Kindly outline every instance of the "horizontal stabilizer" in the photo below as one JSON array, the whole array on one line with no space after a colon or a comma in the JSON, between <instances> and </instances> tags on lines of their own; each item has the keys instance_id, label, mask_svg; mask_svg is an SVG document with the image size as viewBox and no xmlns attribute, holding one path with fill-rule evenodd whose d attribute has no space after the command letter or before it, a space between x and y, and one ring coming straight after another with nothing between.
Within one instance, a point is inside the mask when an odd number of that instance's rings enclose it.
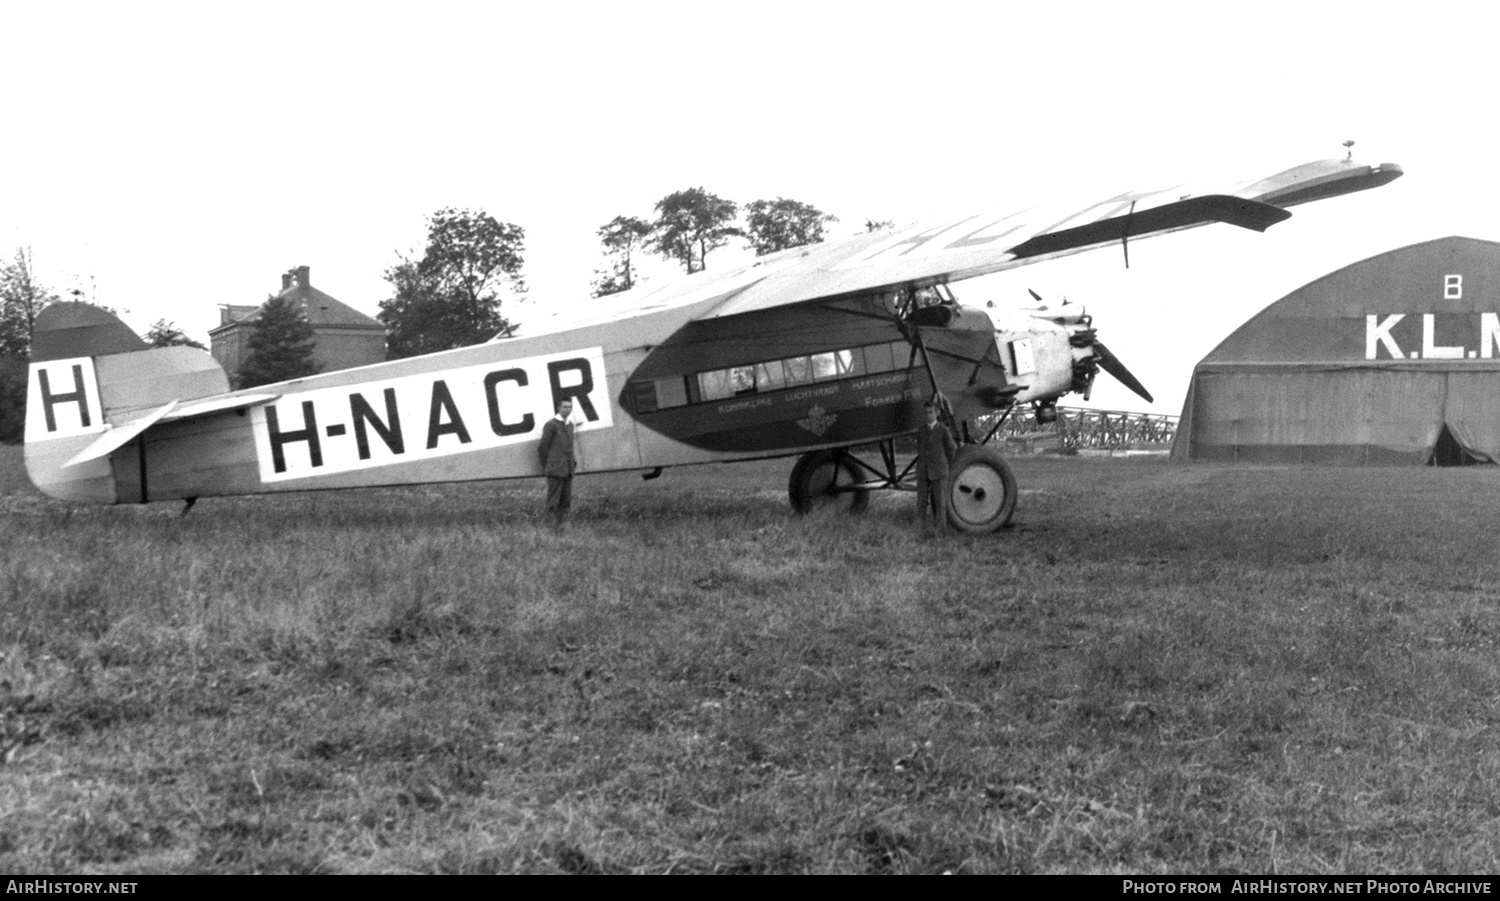
<instances>
[{"instance_id":1,"label":"horizontal stabilizer","mask_svg":"<svg viewBox=\"0 0 1500 901\"><path fill-rule=\"evenodd\" d=\"M185 404L163 417L163 421L169 422L200 417L216 413L259 406L278 399L281 395L272 393L260 393L222 397Z\"/></svg>"},{"instance_id":2,"label":"horizontal stabilizer","mask_svg":"<svg viewBox=\"0 0 1500 901\"><path fill-rule=\"evenodd\" d=\"M176 407L176 401L172 401L149 414L121 426L110 427L86 448L63 464L61 468L69 468L92 460L101 458L121 447L159 421Z\"/></svg>"},{"instance_id":3,"label":"horizontal stabilizer","mask_svg":"<svg viewBox=\"0 0 1500 901\"><path fill-rule=\"evenodd\" d=\"M1037 235L1009 250L1017 259L1057 253L1214 222L1224 222L1260 232L1290 217L1290 212L1270 204L1220 194L1188 198L1138 212L1130 212L1067 229Z\"/></svg>"},{"instance_id":4,"label":"horizontal stabilizer","mask_svg":"<svg viewBox=\"0 0 1500 901\"><path fill-rule=\"evenodd\" d=\"M159 422L172 422L200 417L222 412L262 405L278 398L278 394L262 393L258 394L223 397L179 406L178 401L172 401L144 416L123 424L110 427L85 449L62 465L63 469L103 457L121 447Z\"/></svg>"}]
</instances>

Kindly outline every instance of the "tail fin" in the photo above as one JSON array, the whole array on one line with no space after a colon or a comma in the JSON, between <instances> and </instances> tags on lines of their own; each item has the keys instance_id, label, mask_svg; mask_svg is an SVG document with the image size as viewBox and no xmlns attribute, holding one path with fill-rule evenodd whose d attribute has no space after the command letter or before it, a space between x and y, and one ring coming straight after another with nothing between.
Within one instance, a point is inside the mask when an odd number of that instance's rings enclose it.
<instances>
[{"instance_id":1,"label":"tail fin","mask_svg":"<svg viewBox=\"0 0 1500 901\"><path fill-rule=\"evenodd\" d=\"M42 362L60 359L102 356L150 349L149 345L113 314L103 309L81 302L64 302L50 305L38 315L33 332L31 362Z\"/></svg>"},{"instance_id":2,"label":"tail fin","mask_svg":"<svg viewBox=\"0 0 1500 901\"><path fill-rule=\"evenodd\" d=\"M121 497L116 475L118 450L179 401L227 392L230 388L224 370L204 351L186 347L151 348L112 313L84 303L58 303L43 310L37 317L33 338L25 430L25 461L31 481L43 492L62 499L110 503L137 499Z\"/></svg>"}]
</instances>

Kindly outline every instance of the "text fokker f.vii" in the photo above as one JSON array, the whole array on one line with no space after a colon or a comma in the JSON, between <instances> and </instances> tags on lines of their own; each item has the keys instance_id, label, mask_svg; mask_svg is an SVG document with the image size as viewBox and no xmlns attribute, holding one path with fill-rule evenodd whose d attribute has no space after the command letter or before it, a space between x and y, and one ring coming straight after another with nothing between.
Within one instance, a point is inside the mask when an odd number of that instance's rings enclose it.
<instances>
[{"instance_id":1,"label":"text fokker f.vii","mask_svg":"<svg viewBox=\"0 0 1500 901\"><path fill-rule=\"evenodd\" d=\"M1220 191L1186 194L1180 189L1119 195L1067 215L976 216L784 251L735 270L697 275L592 302L593 320L454 350L235 392L209 354L183 347L151 349L113 315L85 304L61 303L44 310L36 323L26 419L26 464L33 483L51 496L80 502L129 503L272 492L540 476L534 445L545 420L565 397L573 400L582 472L647 470L686 464L798 455L788 486L797 510L827 503L862 509L873 489L910 487L913 478L896 457L894 441L920 426L923 399L940 394L962 443L949 485L950 520L963 531L992 531L1010 520L1018 494L1010 467L987 442L1006 413L1026 403L1045 414L1063 394L1088 391L1101 366L1149 400L1149 395L1099 340L1081 308L980 308L958 304L948 283L1105 245L1215 222L1262 230L1290 216L1285 207L1384 185L1402 174L1399 166L1317 161Z\"/></svg>"}]
</instances>

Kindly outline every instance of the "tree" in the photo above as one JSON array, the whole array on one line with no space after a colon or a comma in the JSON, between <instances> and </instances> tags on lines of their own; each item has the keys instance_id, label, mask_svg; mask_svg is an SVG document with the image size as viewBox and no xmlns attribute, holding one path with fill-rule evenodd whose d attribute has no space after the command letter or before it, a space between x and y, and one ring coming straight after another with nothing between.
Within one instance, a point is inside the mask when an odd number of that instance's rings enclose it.
<instances>
[{"instance_id":1,"label":"tree","mask_svg":"<svg viewBox=\"0 0 1500 901\"><path fill-rule=\"evenodd\" d=\"M709 251L725 245L731 237L743 236L743 232L731 224L737 215L737 206L734 202L725 200L698 187L669 194L655 205L658 214L648 245L668 258L681 262L689 274L706 269L706 256Z\"/></svg>"},{"instance_id":2,"label":"tree","mask_svg":"<svg viewBox=\"0 0 1500 901\"><path fill-rule=\"evenodd\" d=\"M500 334L509 334L516 326L501 314L504 299L523 297L527 289L521 271L523 264L524 230L518 225L500 222L483 212L445 208L429 217L428 245L421 260L404 259L386 272L385 278L394 287L394 296L381 302L378 318L387 328L387 356L394 359L482 343Z\"/></svg>"},{"instance_id":3,"label":"tree","mask_svg":"<svg viewBox=\"0 0 1500 901\"><path fill-rule=\"evenodd\" d=\"M58 297L40 285L36 280L29 250L22 248L16 251L13 261L0 269L0 355L18 358L24 362L29 361L29 354L36 316L48 305L58 301Z\"/></svg>"},{"instance_id":4,"label":"tree","mask_svg":"<svg viewBox=\"0 0 1500 901\"><path fill-rule=\"evenodd\" d=\"M27 249L17 249L12 263L0 268L0 442L13 443L23 439L27 384L31 344L36 318L42 309L58 300L57 296L42 286L35 278L30 253Z\"/></svg>"},{"instance_id":5,"label":"tree","mask_svg":"<svg viewBox=\"0 0 1500 901\"><path fill-rule=\"evenodd\" d=\"M891 220L875 220L867 218L865 224L865 233L871 233L894 228L894 222Z\"/></svg>"},{"instance_id":6,"label":"tree","mask_svg":"<svg viewBox=\"0 0 1500 901\"><path fill-rule=\"evenodd\" d=\"M600 271L595 281L594 298L630 290L635 284L633 265L633 252L651 233L652 225L642 219L626 216L618 216L598 229L597 233L610 259L610 269L606 272Z\"/></svg>"},{"instance_id":7,"label":"tree","mask_svg":"<svg viewBox=\"0 0 1500 901\"><path fill-rule=\"evenodd\" d=\"M24 438L26 395L29 366L22 358L11 356L0 356L0 443L18 443Z\"/></svg>"},{"instance_id":8,"label":"tree","mask_svg":"<svg viewBox=\"0 0 1500 901\"><path fill-rule=\"evenodd\" d=\"M494 291L502 284L509 282L515 294L524 294L526 289L520 271L523 265L524 229L517 225L500 222L482 211L459 210L445 207L430 218L428 247L418 267L423 275L436 280L439 290L473 304L494 303L497 309L501 301Z\"/></svg>"},{"instance_id":9,"label":"tree","mask_svg":"<svg viewBox=\"0 0 1500 901\"><path fill-rule=\"evenodd\" d=\"M387 354L390 359L397 359L482 343L514 328L499 312L498 304L468 303L462 297L443 291L435 279L422 273L419 262L405 260L387 271L385 278L395 287L394 297L381 302L378 317L387 327Z\"/></svg>"},{"instance_id":10,"label":"tree","mask_svg":"<svg viewBox=\"0 0 1500 901\"><path fill-rule=\"evenodd\" d=\"M316 335L302 308L290 297L273 295L263 304L247 342L248 355L237 373L236 388L246 388L308 376L317 373L320 367L313 357L316 341Z\"/></svg>"},{"instance_id":11,"label":"tree","mask_svg":"<svg viewBox=\"0 0 1500 901\"><path fill-rule=\"evenodd\" d=\"M836 217L826 213L809 204L778 197L775 201L757 200L746 205L746 234L757 256L790 248L819 243L824 240L823 228L826 223L837 221Z\"/></svg>"},{"instance_id":12,"label":"tree","mask_svg":"<svg viewBox=\"0 0 1500 901\"><path fill-rule=\"evenodd\" d=\"M153 323L144 337L145 341L153 347L187 346L202 350L208 350L203 344L187 336L185 332L174 323L162 318Z\"/></svg>"}]
</instances>

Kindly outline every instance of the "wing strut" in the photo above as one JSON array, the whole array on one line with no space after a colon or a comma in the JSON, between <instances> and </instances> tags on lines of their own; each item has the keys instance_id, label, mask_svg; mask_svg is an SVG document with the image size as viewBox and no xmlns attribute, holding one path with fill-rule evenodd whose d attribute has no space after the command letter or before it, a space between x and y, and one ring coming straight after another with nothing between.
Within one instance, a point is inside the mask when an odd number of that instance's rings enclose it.
<instances>
[{"instance_id":1,"label":"wing strut","mask_svg":"<svg viewBox=\"0 0 1500 901\"><path fill-rule=\"evenodd\" d=\"M919 328L912 328L915 338L915 343L922 356L923 362L932 390L932 396L935 398L941 394L932 367L928 350Z\"/></svg>"},{"instance_id":2,"label":"wing strut","mask_svg":"<svg viewBox=\"0 0 1500 901\"><path fill-rule=\"evenodd\" d=\"M960 427L950 402L939 388L931 362L930 353L925 344L920 328L913 327L912 330L915 335L915 345L920 351L932 390L932 400L937 404L940 418L955 438L967 438L967 432Z\"/></svg>"}]
</instances>

